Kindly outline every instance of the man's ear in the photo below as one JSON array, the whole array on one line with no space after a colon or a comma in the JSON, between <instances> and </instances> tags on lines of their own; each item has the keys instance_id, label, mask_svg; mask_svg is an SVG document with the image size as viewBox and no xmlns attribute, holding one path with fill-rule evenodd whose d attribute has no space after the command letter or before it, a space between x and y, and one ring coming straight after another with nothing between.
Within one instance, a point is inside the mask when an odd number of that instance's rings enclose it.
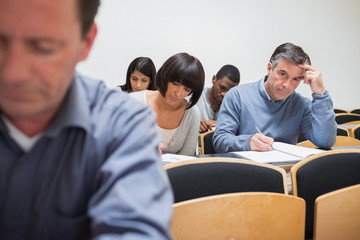
<instances>
[{"instance_id":1,"label":"man's ear","mask_svg":"<svg viewBox=\"0 0 360 240\"><path fill-rule=\"evenodd\" d=\"M85 36L83 40L84 44L84 46L82 52L81 61L82 61L86 60L92 47L97 34L97 25L94 23L93 23L90 28L86 35Z\"/></svg>"},{"instance_id":2,"label":"man's ear","mask_svg":"<svg viewBox=\"0 0 360 240\"><path fill-rule=\"evenodd\" d=\"M267 65L267 72L269 76L272 69L272 64L270 61Z\"/></svg>"},{"instance_id":3,"label":"man's ear","mask_svg":"<svg viewBox=\"0 0 360 240\"><path fill-rule=\"evenodd\" d=\"M213 85L216 81L216 77L217 76L213 75L212 79L212 83Z\"/></svg>"}]
</instances>

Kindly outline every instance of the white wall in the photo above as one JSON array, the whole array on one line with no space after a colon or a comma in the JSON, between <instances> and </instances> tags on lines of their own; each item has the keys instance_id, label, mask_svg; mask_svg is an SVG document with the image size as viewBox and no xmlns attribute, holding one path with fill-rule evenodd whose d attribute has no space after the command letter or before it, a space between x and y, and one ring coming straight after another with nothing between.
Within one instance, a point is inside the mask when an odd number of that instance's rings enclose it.
<instances>
[{"instance_id":1,"label":"white wall","mask_svg":"<svg viewBox=\"0 0 360 240\"><path fill-rule=\"evenodd\" d=\"M360 107L360 4L360 0L222 0L181 0L177 1L161 0L103 0L97 19L99 33L89 58L78 66L79 71L90 76L103 79L110 88L124 83L127 67L132 60L140 55L152 58L158 70L164 61L172 55L179 52L186 52L199 58L203 65L206 73L206 86L211 86L211 76L217 72L220 67L226 64L233 64L239 68L241 75L241 84L258 80L266 74L266 65L274 49L283 42L291 42L301 46L310 56L313 66L322 71L325 87L331 94L335 107L349 110ZM311 96L309 87L301 84L297 90L306 96Z\"/></svg>"}]
</instances>

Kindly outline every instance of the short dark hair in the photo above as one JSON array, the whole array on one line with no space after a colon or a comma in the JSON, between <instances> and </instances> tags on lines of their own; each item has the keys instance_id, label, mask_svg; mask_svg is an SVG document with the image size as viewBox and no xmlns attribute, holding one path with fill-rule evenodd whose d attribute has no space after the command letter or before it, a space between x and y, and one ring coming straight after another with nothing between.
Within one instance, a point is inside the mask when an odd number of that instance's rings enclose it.
<instances>
[{"instance_id":1,"label":"short dark hair","mask_svg":"<svg viewBox=\"0 0 360 240\"><path fill-rule=\"evenodd\" d=\"M78 8L79 19L81 24L81 31L82 37L86 37L85 36L89 30L94 21L96 15L100 4L100 0L77 0Z\"/></svg>"},{"instance_id":2,"label":"short dark hair","mask_svg":"<svg viewBox=\"0 0 360 240\"><path fill-rule=\"evenodd\" d=\"M240 73L237 67L236 67L232 65L228 64L229 65L225 65L217 72L216 76L216 80L218 80L226 76L228 79L237 84L240 82Z\"/></svg>"},{"instance_id":3,"label":"short dark hair","mask_svg":"<svg viewBox=\"0 0 360 240\"><path fill-rule=\"evenodd\" d=\"M130 64L127 71L126 78L126 83L119 87L124 91L128 91L132 90L130 79L131 74L136 70L140 72L146 76L150 78L150 83L147 89L149 90L153 90L155 89L154 84L156 72L156 70L155 66L153 62L150 58L146 57L138 57L133 60Z\"/></svg>"},{"instance_id":4,"label":"short dark hair","mask_svg":"<svg viewBox=\"0 0 360 240\"><path fill-rule=\"evenodd\" d=\"M302 48L291 43L286 43L279 45L275 50L270 59L270 63L272 63L272 69L274 69L282 58L284 58L291 62L295 64L302 64L306 63L311 65L311 62L309 56L304 52Z\"/></svg>"},{"instance_id":5,"label":"short dark hair","mask_svg":"<svg viewBox=\"0 0 360 240\"><path fill-rule=\"evenodd\" d=\"M203 67L200 61L196 57L192 56L187 53L179 53L170 57L163 65L159 70L156 76L156 87L164 98L167 91L167 87L169 82L177 82L191 89L192 90L191 97L187 105L187 109L188 109L195 105L199 99L202 93L204 87L205 75Z\"/></svg>"}]
</instances>

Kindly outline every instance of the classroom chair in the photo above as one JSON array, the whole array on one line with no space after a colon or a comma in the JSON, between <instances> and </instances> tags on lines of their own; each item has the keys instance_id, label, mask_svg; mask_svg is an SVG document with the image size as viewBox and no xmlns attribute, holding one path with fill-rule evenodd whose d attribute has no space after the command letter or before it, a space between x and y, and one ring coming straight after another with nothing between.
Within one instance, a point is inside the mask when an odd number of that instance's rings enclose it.
<instances>
[{"instance_id":1,"label":"classroom chair","mask_svg":"<svg viewBox=\"0 0 360 240\"><path fill-rule=\"evenodd\" d=\"M350 134L348 129L338 126L337 129L337 136L349 136L349 134Z\"/></svg>"},{"instance_id":2,"label":"classroom chair","mask_svg":"<svg viewBox=\"0 0 360 240\"><path fill-rule=\"evenodd\" d=\"M356 240L360 239L360 183L349 187L347 187L324 194L318 197L315 201L314 228L314 240L337 240L341 239L352 240Z\"/></svg>"},{"instance_id":3,"label":"classroom chair","mask_svg":"<svg viewBox=\"0 0 360 240\"><path fill-rule=\"evenodd\" d=\"M295 164L290 170L292 185L293 195L303 198L306 202L306 226L305 224L306 231L305 233L306 237L313 237L314 209L315 199L321 195L338 189L360 183L360 149L340 149L338 150L331 150L311 156Z\"/></svg>"},{"instance_id":4,"label":"classroom chair","mask_svg":"<svg viewBox=\"0 0 360 240\"><path fill-rule=\"evenodd\" d=\"M305 203L303 199L294 196L277 193L253 192L247 192L245 193L233 193L204 197L186 201L174 204L174 213L171 225L171 231L175 240L199 240L220 239L228 240L232 239L241 240L277 240L281 239L292 240L304 240L305 212Z\"/></svg>"},{"instance_id":5,"label":"classroom chair","mask_svg":"<svg viewBox=\"0 0 360 240\"><path fill-rule=\"evenodd\" d=\"M360 124L360 114L348 113L339 113L341 114L337 114L336 113L335 120L337 124Z\"/></svg>"},{"instance_id":6,"label":"classroom chair","mask_svg":"<svg viewBox=\"0 0 360 240\"><path fill-rule=\"evenodd\" d=\"M354 128L351 129L351 133L353 137L359 140L360 140L360 123L359 125L354 127Z\"/></svg>"},{"instance_id":7,"label":"classroom chair","mask_svg":"<svg viewBox=\"0 0 360 240\"><path fill-rule=\"evenodd\" d=\"M165 165L166 170L173 190L175 203L191 199L225 193L258 191L284 193L288 194L285 170L279 167L268 164L258 163L253 161L235 158L230 158L210 157L184 161Z\"/></svg>"},{"instance_id":8,"label":"classroom chair","mask_svg":"<svg viewBox=\"0 0 360 240\"><path fill-rule=\"evenodd\" d=\"M359 114L360 114L360 108L356 108L358 109L354 109L350 111L350 113Z\"/></svg>"},{"instance_id":9,"label":"classroom chair","mask_svg":"<svg viewBox=\"0 0 360 240\"><path fill-rule=\"evenodd\" d=\"M198 153L203 154L212 154L216 153L216 152L213 146L212 139L213 135L215 130L211 130L206 132L205 133L199 134L200 152Z\"/></svg>"},{"instance_id":10,"label":"classroom chair","mask_svg":"<svg viewBox=\"0 0 360 240\"><path fill-rule=\"evenodd\" d=\"M349 112L343 109L335 108L334 107L334 111L336 114L341 113L347 113Z\"/></svg>"}]
</instances>

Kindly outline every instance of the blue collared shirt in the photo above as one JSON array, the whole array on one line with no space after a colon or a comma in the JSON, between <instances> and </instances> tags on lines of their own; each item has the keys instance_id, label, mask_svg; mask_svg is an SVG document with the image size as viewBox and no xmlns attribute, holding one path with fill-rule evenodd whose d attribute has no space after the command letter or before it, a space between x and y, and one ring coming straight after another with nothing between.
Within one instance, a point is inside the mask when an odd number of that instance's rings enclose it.
<instances>
[{"instance_id":1,"label":"blue collared shirt","mask_svg":"<svg viewBox=\"0 0 360 240\"><path fill-rule=\"evenodd\" d=\"M337 125L335 121L335 115L331 98L329 94L323 96L312 94L313 100L302 96L295 91L287 98L275 103L266 92L264 85L265 77L259 81L234 87L227 92L221 106L216 128L213 138L213 143L214 147L217 152L244 151L250 151L249 140L257 131L256 127L257 125L263 134L277 141L293 144L296 144L300 131L302 131L305 137L321 148L330 148L335 143Z\"/></svg>"},{"instance_id":2,"label":"blue collared shirt","mask_svg":"<svg viewBox=\"0 0 360 240\"><path fill-rule=\"evenodd\" d=\"M158 149L159 139L155 123L155 114L146 106L130 98L119 91L107 89L102 82L89 79L75 73L74 80L60 109L48 128L28 153L24 152L10 136L4 123L0 118L0 239L87 239L91 238L122 239L170 239L169 228L172 212L173 197L166 174L161 163Z\"/></svg>"}]
</instances>

